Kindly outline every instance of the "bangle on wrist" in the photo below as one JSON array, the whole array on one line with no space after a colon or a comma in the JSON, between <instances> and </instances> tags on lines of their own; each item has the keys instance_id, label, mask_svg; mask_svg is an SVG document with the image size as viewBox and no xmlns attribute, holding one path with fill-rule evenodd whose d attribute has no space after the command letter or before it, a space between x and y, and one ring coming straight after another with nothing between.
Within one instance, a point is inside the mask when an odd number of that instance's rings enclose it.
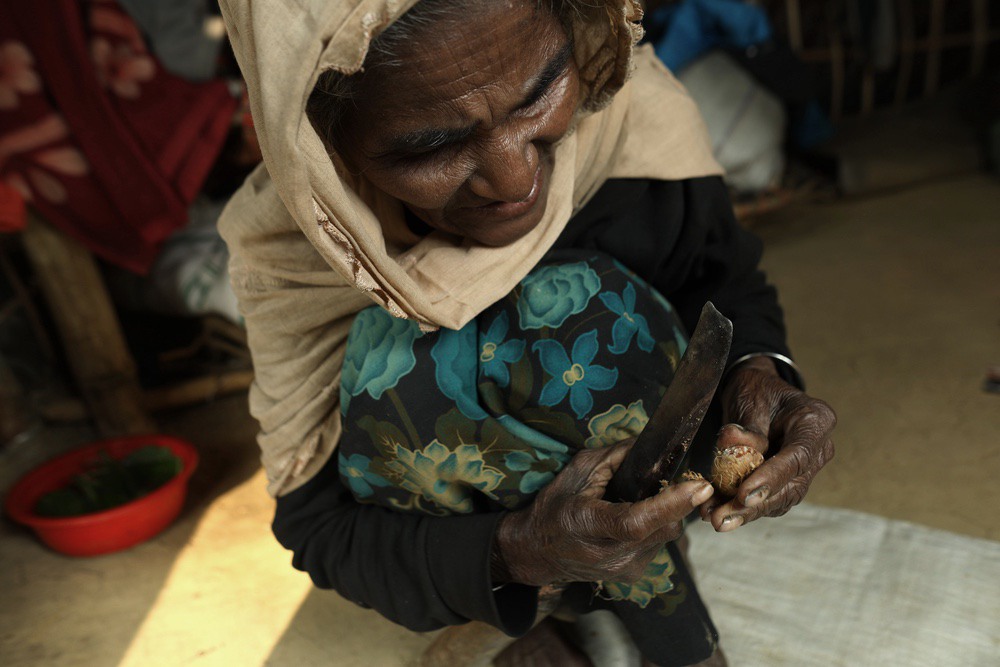
<instances>
[{"instance_id":1,"label":"bangle on wrist","mask_svg":"<svg viewBox=\"0 0 1000 667\"><path fill-rule=\"evenodd\" d=\"M742 356L732 362L725 371L720 385L725 382L732 371L741 364L751 359L758 357L766 357L782 364L794 380L793 384L797 385L800 388L804 387L803 375L795 362L787 356L779 353L771 352L754 352ZM785 375L778 368L779 375Z\"/></svg>"}]
</instances>

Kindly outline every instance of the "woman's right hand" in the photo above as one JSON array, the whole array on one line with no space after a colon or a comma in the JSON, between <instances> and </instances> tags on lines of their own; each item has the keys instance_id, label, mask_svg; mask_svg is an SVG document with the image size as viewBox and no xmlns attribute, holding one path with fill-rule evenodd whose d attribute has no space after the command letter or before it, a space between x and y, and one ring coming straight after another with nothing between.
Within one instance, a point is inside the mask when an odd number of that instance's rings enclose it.
<instances>
[{"instance_id":1,"label":"woman's right hand","mask_svg":"<svg viewBox=\"0 0 1000 667\"><path fill-rule=\"evenodd\" d=\"M537 586L576 581L597 581L634 582L641 576L649 562L665 543L681 537L683 518L713 495L712 486L706 481L691 481L669 486L655 496L635 503L612 503L602 499L607 485L635 440L629 440L604 449L582 450L538 495L529 507L506 515L501 521L496 534L491 568L494 584L513 582Z\"/></svg>"}]
</instances>

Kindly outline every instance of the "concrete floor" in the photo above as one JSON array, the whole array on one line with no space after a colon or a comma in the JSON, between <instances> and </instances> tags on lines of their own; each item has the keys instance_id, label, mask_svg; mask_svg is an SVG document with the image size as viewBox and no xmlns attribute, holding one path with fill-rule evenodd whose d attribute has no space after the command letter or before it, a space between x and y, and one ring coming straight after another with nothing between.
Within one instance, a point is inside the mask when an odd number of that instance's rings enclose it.
<instances>
[{"instance_id":1,"label":"concrete floor","mask_svg":"<svg viewBox=\"0 0 1000 667\"><path fill-rule=\"evenodd\" d=\"M902 192L782 211L756 224L767 245L765 266L782 293L794 352L806 373L810 392L829 401L839 413L837 458L815 482L808 500L897 518L1000 541L1000 448L1000 395L982 392L984 367L1000 360L1000 181L985 175L973 175ZM202 452L203 465L192 481L191 499L180 520L158 538L121 554L82 560L61 557L40 546L30 534L4 519L0 527L0 665L32 665L401 665L418 653L432 636L411 634L330 594L312 590L307 579L289 566L289 557L269 534L272 503L265 494L244 397L236 397L161 418L164 431L193 440ZM0 453L0 492L35 462L90 438L86 429L47 429L30 441Z\"/></svg>"},{"instance_id":2,"label":"concrete floor","mask_svg":"<svg viewBox=\"0 0 1000 667\"><path fill-rule=\"evenodd\" d=\"M975 175L883 196L780 212L755 229L766 241L765 267L782 295L793 353L805 371L809 392L828 401L838 411L837 458L813 485L809 498L812 502L846 507L1000 541L1000 446L1000 395L982 391L986 366L1000 363L1000 181L985 175Z\"/></svg>"}]
</instances>

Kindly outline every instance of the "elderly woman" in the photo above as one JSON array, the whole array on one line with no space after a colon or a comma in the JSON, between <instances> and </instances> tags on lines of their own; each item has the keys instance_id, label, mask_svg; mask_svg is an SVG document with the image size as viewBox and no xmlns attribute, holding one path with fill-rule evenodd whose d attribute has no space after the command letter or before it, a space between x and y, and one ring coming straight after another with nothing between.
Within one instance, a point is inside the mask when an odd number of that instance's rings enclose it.
<instances>
[{"instance_id":1,"label":"elderly woman","mask_svg":"<svg viewBox=\"0 0 1000 667\"><path fill-rule=\"evenodd\" d=\"M231 275L246 321L256 372L250 407L261 425L263 460L277 505L273 532L315 582L416 631L480 620L520 637L534 624L540 586L565 585L564 602L578 613L608 607L620 617L648 661L667 666L718 660L716 633L676 545L684 519L696 509L720 531L787 512L831 455L832 411L804 394L786 348L780 307L758 268L759 243L737 227L698 114L681 87L647 50L635 49L640 12L633 0L305 0L295 3L223 2L224 15L246 82L265 161L229 204L221 225L232 252ZM604 487L666 388L701 306L710 298L735 324L735 338L721 399L725 441L754 442L769 458L728 501L714 499L710 485L695 481L671 484L655 497L632 504L603 501Z\"/></svg>"}]
</instances>

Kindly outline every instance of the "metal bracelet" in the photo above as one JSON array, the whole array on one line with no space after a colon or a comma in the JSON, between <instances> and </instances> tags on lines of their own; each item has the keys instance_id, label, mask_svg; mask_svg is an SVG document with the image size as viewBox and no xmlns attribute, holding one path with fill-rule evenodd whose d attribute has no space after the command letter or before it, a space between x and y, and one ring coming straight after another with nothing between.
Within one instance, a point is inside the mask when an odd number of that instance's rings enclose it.
<instances>
[{"instance_id":1,"label":"metal bracelet","mask_svg":"<svg viewBox=\"0 0 1000 667\"><path fill-rule=\"evenodd\" d=\"M795 362L788 357L779 353L771 352L755 352L744 355L732 362L726 370L723 378L723 382L727 379L730 372L742 363L756 357L768 357L777 361L781 362L790 368L798 382L800 387L804 386L803 377L801 371Z\"/></svg>"}]
</instances>

